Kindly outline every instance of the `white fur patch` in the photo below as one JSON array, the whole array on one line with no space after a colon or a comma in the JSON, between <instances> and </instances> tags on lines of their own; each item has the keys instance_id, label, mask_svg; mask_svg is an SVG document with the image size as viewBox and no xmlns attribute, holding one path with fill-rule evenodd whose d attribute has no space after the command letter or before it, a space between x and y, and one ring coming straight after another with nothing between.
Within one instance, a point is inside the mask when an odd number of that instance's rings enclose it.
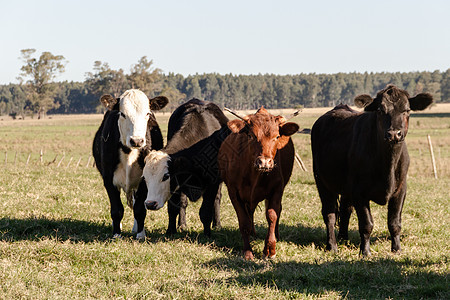
<instances>
[{"instance_id":1,"label":"white fur patch","mask_svg":"<svg viewBox=\"0 0 450 300\"><path fill-rule=\"evenodd\" d=\"M139 150L133 148L129 154L125 154L123 151L119 150L120 161L115 172L114 171L113 184L116 186L123 189L125 193L131 192L133 190L137 189L142 175L142 170L141 170L137 161L139 154Z\"/></svg>"},{"instance_id":2,"label":"white fur patch","mask_svg":"<svg viewBox=\"0 0 450 300\"><path fill-rule=\"evenodd\" d=\"M145 166L143 172L144 179L145 179L148 191L146 202L158 202L157 210L163 207L165 203L171 197L170 190L170 178L164 181L162 181L164 174L168 173L168 163L171 157L166 153L162 151L151 151L145 159Z\"/></svg>"}]
</instances>

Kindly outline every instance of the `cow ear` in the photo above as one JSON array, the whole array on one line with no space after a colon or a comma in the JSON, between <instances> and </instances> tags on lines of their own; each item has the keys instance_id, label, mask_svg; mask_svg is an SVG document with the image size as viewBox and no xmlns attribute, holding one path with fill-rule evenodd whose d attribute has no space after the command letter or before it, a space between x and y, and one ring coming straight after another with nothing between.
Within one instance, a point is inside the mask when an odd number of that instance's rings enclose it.
<instances>
[{"instance_id":1,"label":"cow ear","mask_svg":"<svg viewBox=\"0 0 450 300\"><path fill-rule=\"evenodd\" d=\"M357 96L354 100L355 105L359 108L364 108L366 107L373 102L373 98L370 95L365 94Z\"/></svg>"},{"instance_id":2,"label":"cow ear","mask_svg":"<svg viewBox=\"0 0 450 300\"><path fill-rule=\"evenodd\" d=\"M149 100L151 110L159 110L165 107L169 101L167 97L163 96L159 96Z\"/></svg>"},{"instance_id":3,"label":"cow ear","mask_svg":"<svg viewBox=\"0 0 450 300\"><path fill-rule=\"evenodd\" d=\"M241 120L237 119L230 121L227 124L230 130L234 133L239 133L245 126L245 122Z\"/></svg>"},{"instance_id":4,"label":"cow ear","mask_svg":"<svg viewBox=\"0 0 450 300\"><path fill-rule=\"evenodd\" d=\"M291 135L296 133L299 129L299 125L293 122L288 122L279 126L279 132L281 136L291 136Z\"/></svg>"},{"instance_id":5,"label":"cow ear","mask_svg":"<svg viewBox=\"0 0 450 300\"><path fill-rule=\"evenodd\" d=\"M427 108L428 106L432 104L433 100L433 98L431 94L427 93L421 93L412 98L409 99L410 106L411 110L417 111L418 110L423 110Z\"/></svg>"},{"instance_id":6,"label":"cow ear","mask_svg":"<svg viewBox=\"0 0 450 300\"><path fill-rule=\"evenodd\" d=\"M112 96L108 94L105 95L104 95L100 98L100 102L101 102L103 106L109 110L113 110L115 105L116 105L119 99L117 99Z\"/></svg>"}]
</instances>

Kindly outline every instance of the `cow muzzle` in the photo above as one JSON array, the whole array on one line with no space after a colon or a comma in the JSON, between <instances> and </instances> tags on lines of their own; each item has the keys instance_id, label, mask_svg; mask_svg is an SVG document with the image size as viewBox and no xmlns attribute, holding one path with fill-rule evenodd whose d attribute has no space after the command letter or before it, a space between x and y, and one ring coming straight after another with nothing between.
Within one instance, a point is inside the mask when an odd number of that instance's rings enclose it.
<instances>
[{"instance_id":1,"label":"cow muzzle","mask_svg":"<svg viewBox=\"0 0 450 300\"><path fill-rule=\"evenodd\" d=\"M258 171L263 172L269 172L273 169L274 165L274 163L273 159L267 157L261 156L260 156L256 158L255 162L255 166Z\"/></svg>"},{"instance_id":2,"label":"cow muzzle","mask_svg":"<svg viewBox=\"0 0 450 300\"><path fill-rule=\"evenodd\" d=\"M157 201L148 200L147 199L144 203L147 210L160 210L158 209L162 208Z\"/></svg>"},{"instance_id":3,"label":"cow muzzle","mask_svg":"<svg viewBox=\"0 0 450 300\"><path fill-rule=\"evenodd\" d=\"M145 139L141 137L133 136L131 137L130 138L130 146L135 148L139 148L145 146Z\"/></svg>"},{"instance_id":4,"label":"cow muzzle","mask_svg":"<svg viewBox=\"0 0 450 300\"><path fill-rule=\"evenodd\" d=\"M405 137L402 131L400 130L387 130L385 134L385 140L389 142L390 143L398 143L403 141Z\"/></svg>"}]
</instances>

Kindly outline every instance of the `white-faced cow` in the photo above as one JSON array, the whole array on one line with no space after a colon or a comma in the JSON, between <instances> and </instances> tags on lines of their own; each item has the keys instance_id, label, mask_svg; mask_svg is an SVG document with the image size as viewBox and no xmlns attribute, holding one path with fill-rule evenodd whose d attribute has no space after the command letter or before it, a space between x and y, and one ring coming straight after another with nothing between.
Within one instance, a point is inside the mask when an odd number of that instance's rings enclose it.
<instances>
[{"instance_id":1,"label":"white-faced cow","mask_svg":"<svg viewBox=\"0 0 450 300\"><path fill-rule=\"evenodd\" d=\"M146 213L143 200L133 199L133 195L138 187L142 176L143 160L147 153L152 149L161 149L163 145L162 135L152 110L158 110L162 108L168 103L168 99L162 96L150 99L141 91L133 89L126 91L117 99L109 95L102 96L100 101L107 109L102 122L95 136L93 144L93 154L98 170L102 176L104 185L109 197L111 208L111 215L113 223L113 237L119 237L121 233L121 221L125 212L120 197L120 189L123 189L126 194L128 205L134 209L135 223L133 227L133 232L137 232L137 239L145 238L144 222Z\"/></svg>"},{"instance_id":2,"label":"white-faced cow","mask_svg":"<svg viewBox=\"0 0 450 300\"><path fill-rule=\"evenodd\" d=\"M298 131L299 127L296 123L286 121L284 117L271 115L266 109L260 108L255 114L246 116L241 120L232 120L227 124L233 133L226 138L219 151L218 159L220 174L228 189L229 196L236 212L243 241L244 258L248 260L253 259L253 255L249 239L251 233L255 235L253 216L256 208L261 201L265 200L266 206L266 217L268 224L268 229L263 252L266 257L274 257L276 253L276 241L279 237L278 225L282 208L281 202L284 189L291 175L294 161L294 146L290 136Z\"/></svg>"},{"instance_id":3,"label":"white-faced cow","mask_svg":"<svg viewBox=\"0 0 450 300\"><path fill-rule=\"evenodd\" d=\"M354 207L357 214L361 241L360 248L361 254L365 256L370 255L370 237L373 227L373 221L370 210L369 201L373 201L380 205L388 204L388 228L391 235L391 251L400 251L401 214L406 194L406 180L410 160L405 142L411 110L423 110L432 103L432 96L428 94L420 94L410 99L407 92L389 84L385 89L381 90L374 99L368 95L361 95L355 98L355 104L359 107L364 107L364 112L357 112L344 105L339 105L319 118L312 127L311 137L314 175L322 206L322 213L327 232L327 249L336 251L337 247L334 229L338 214L340 221L339 238L348 239L348 228L350 216Z\"/></svg>"},{"instance_id":4,"label":"white-faced cow","mask_svg":"<svg viewBox=\"0 0 450 300\"><path fill-rule=\"evenodd\" d=\"M166 234L172 234L177 232L176 219L179 215L179 220L178 224L182 228L186 227L185 210L187 205L186 192L188 192L188 197L193 201L197 200L200 196L204 196L205 188L194 196L193 189L187 190L183 188L178 188L176 193L170 189L170 185L176 185L175 179L181 180L180 169L174 167L186 157L192 160L194 154L199 160L202 155L203 151L213 151L207 154L217 157L218 149L208 148L208 150L196 148L197 153L188 149L198 142L210 136L216 131L221 128L226 127L228 120L218 106L213 103L196 99L192 99L178 107L170 117L168 128L168 141L166 147L160 151L151 151L145 159L146 164L143 173L148 190L146 197L145 206L151 210L157 210L163 207L166 202L168 202L169 225ZM213 226L220 227L220 212L221 185L219 181L213 201L214 213ZM208 205L213 188L207 191L208 202L204 200L202 205ZM187 174L192 171L187 165L184 171ZM203 161L207 166L210 162ZM200 211L210 211L204 208ZM204 215L210 214L209 213L200 213ZM206 235L210 232L207 230Z\"/></svg>"}]
</instances>

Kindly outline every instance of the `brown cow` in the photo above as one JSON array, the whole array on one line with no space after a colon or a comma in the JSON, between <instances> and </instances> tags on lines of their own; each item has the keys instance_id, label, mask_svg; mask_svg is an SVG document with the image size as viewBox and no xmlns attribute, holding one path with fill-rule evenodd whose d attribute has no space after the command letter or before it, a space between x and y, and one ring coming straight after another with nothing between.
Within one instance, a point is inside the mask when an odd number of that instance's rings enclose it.
<instances>
[{"instance_id":1,"label":"brown cow","mask_svg":"<svg viewBox=\"0 0 450 300\"><path fill-rule=\"evenodd\" d=\"M279 237L278 227L281 210L281 201L284 189L292 173L294 157L294 146L289 136L298 131L299 127L296 123L288 122L281 116L273 116L262 107L255 114L246 116L243 120L233 120L227 123L233 133L226 138L219 151L218 160L220 173L227 186L229 195L238 217L239 226L243 241L244 258L248 260L252 259L253 255L249 240L250 233L255 235L253 218L254 212L259 202L266 200L266 216L268 223L268 231L265 241L263 255L270 258L276 255L275 249L276 241Z\"/></svg>"}]
</instances>

